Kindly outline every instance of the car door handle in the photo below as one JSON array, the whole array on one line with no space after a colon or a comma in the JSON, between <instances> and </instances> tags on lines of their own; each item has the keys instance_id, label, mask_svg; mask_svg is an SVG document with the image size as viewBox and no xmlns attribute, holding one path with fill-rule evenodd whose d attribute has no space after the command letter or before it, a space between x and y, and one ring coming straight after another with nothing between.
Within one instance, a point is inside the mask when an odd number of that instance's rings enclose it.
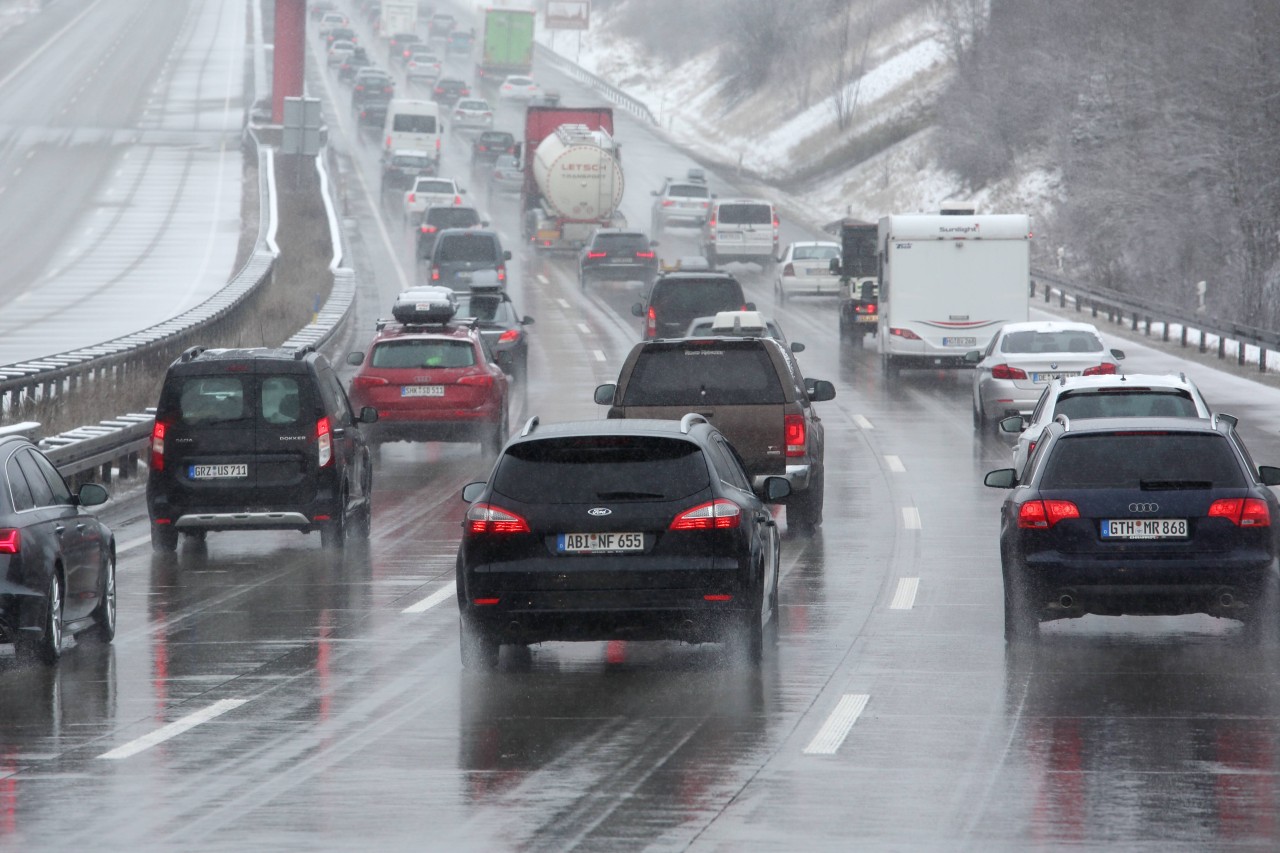
<instances>
[{"instance_id":1,"label":"car door handle","mask_svg":"<svg viewBox=\"0 0 1280 853\"><path fill-rule=\"evenodd\" d=\"M65 526L61 525L56 525L54 529L55 529L55 533L59 536L63 535L65 531Z\"/></svg>"},{"instance_id":2,"label":"car door handle","mask_svg":"<svg viewBox=\"0 0 1280 853\"><path fill-rule=\"evenodd\" d=\"M346 430L341 427L337 427L332 430L333 438L342 438L345 436Z\"/></svg>"},{"instance_id":3,"label":"car door handle","mask_svg":"<svg viewBox=\"0 0 1280 853\"><path fill-rule=\"evenodd\" d=\"M84 523L78 523L76 526L77 531L82 532L85 530L87 525Z\"/></svg>"}]
</instances>

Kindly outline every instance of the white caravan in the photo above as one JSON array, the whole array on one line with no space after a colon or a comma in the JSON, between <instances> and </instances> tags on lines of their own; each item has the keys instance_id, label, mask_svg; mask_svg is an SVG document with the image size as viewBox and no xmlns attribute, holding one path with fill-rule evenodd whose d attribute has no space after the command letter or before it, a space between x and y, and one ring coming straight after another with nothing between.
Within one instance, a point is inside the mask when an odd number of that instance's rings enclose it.
<instances>
[{"instance_id":1,"label":"white caravan","mask_svg":"<svg viewBox=\"0 0 1280 853\"><path fill-rule=\"evenodd\" d=\"M890 215L880 219L877 233L880 276L878 342L885 374L893 375L901 368L952 368L973 366L962 359L966 352L985 348L1002 324L1029 319L1030 257L1031 223L1028 215Z\"/></svg>"}]
</instances>

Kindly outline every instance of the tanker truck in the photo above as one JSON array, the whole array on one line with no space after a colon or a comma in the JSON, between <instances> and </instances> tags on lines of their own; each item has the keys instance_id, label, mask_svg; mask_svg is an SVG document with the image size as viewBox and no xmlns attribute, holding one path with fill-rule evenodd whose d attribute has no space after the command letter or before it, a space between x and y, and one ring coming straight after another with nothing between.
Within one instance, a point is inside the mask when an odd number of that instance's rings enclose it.
<instances>
[{"instance_id":1,"label":"tanker truck","mask_svg":"<svg viewBox=\"0 0 1280 853\"><path fill-rule=\"evenodd\" d=\"M625 188L619 148L612 138L612 111L608 108L531 107L526 116L526 134L522 149L525 179L522 191L522 209L524 213L524 235L539 251L577 250L586 244L594 230L601 227L625 227L625 220L617 210Z\"/></svg>"}]
</instances>

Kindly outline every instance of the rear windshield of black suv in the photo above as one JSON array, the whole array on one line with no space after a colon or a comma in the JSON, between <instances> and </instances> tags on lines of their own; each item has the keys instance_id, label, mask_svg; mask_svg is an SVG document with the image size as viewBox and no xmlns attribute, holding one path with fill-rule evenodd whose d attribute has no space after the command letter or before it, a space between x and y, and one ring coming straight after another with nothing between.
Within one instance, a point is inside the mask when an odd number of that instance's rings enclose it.
<instances>
[{"instance_id":1,"label":"rear windshield of black suv","mask_svg":"<svg viewBox=\"0 0 1280 853\"><path fill-rule=\"evenodd\" d=\"M770 205L760 204L725 203L718 208L718 222L725 224L735 224L772 225L772 211Z\"/></svg>"},{"instance_id":2,"label":"rear windshield of black suv","mask_svg":"<svg viewBox=\"0 0 1280 853\"><path fill-rule=\"evenodd\" d=\"M699 341L681 345L647 347L638 357L624 392L623 406L692 406L782 404L785 400L783 389L770 355L759 342L732 343L717 341Z\"/></svg>"},{"instance_id":3,"label":"rear windshield of black suv","mask_svg":"<svg viewBox=\"0 0 1280 853\"><path fill-rule=\"evenodd\" d=\"M492 237L484 235L471 236L457 234L442 236L437 243L433 259L435 263L464 262L477 262L496 263L499 259L498 249Z\"/></svg>"},{"instance_id":4,"label":"rear windshield of black suv","mask_svg":"<svg viewBox=\"0 0 1280 853\"><path fill-rule=\"evenodd\" d=\"M736 280L721 278L709 279L667 279L656 284L650 302L660 316L671 314L690 317L712 315L720 311L744 309L744 299L741 286Z\"/></svg>"},{"instance_id":5,"label":"rear windshield of black suv","mask_svg":"<svg viewBox=\"0 0 1280 853\"><path fill-rule=\"evenodd\" d=\"M293 424L301 420L304 391L300 383L305 377L293 374L276 376L194 376L182 378L177 391L177 406L181 422L186 425L199 426L241 425L258 420L271 424Z\"/></svg>"},{"instance_id":6,"label":"rear windshield of black suv","mask_svg":"<svg viewBox=\"0 0 1280 853\"><path fill-rule=\"evenodd\" d=\"M1178 433L1144 430L1136 430L1131 433L1065 436L1053 448L1040 484L1041 489L1139 489L1154 490L1199 488L1244 487L1246 483L1241 467L1224 436L1214 433Z\"/></svg>"},{"instance_id":7,"label":"rear windshield of black suv","mask_svg":"<svg viewBox=\"0 0 1280 853\"><path fill-rule=\"evenodd\" d=\"M495 492L522 502L562 504L638 501L671 501L694 495L710 486L708 468L699 446L689 441L660 437L604 436L568 437L516 444L508 449L495 471L493 486Z\"/></svg>"},{"instance_id":8,"label":"rear windshield of black suv","mask_svg":"<svg viewBox=\"0 0 1280 853\"><path fill-rule=\"evenodd\" d=\"M1195 403L1188 392L1181 390L1158 391L1151 389L1101 389L1084 392L1064 392L1056 403L1054 413L1067 415L1069 419L1084 418L1131 417L1199 417Z\"/></svg>"},{"instance_id":9,"label":"rear windshield of black suv","mask_svg":"<svg viewBox=\"0 0 1280 853\"><path fill-rule=\"evenodd\" d=\"M471 208L440 206L434 206L427 209L423 215L423 221L440 229L449 228L467 228L479 225L480 221L478 212Z\"/></svg>"}]
</instances>

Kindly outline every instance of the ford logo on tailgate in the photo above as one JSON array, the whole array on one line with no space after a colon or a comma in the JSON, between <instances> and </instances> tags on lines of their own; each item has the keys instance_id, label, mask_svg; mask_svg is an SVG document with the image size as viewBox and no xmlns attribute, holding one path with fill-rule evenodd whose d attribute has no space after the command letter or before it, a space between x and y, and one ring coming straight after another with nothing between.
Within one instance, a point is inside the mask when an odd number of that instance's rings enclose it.
<instances>
[{"instance_id":1,"label":"ford logo on tailgate","mask_svg":"<svg viewBox=\"0 0 1280 853\"><path fill-rule=\"evenodd\" d=\"M596 507L590 509L587 511L589 515L598 517L610 515L612 511L608 508L604 507Z\"/></svg>"}]
</instances>

